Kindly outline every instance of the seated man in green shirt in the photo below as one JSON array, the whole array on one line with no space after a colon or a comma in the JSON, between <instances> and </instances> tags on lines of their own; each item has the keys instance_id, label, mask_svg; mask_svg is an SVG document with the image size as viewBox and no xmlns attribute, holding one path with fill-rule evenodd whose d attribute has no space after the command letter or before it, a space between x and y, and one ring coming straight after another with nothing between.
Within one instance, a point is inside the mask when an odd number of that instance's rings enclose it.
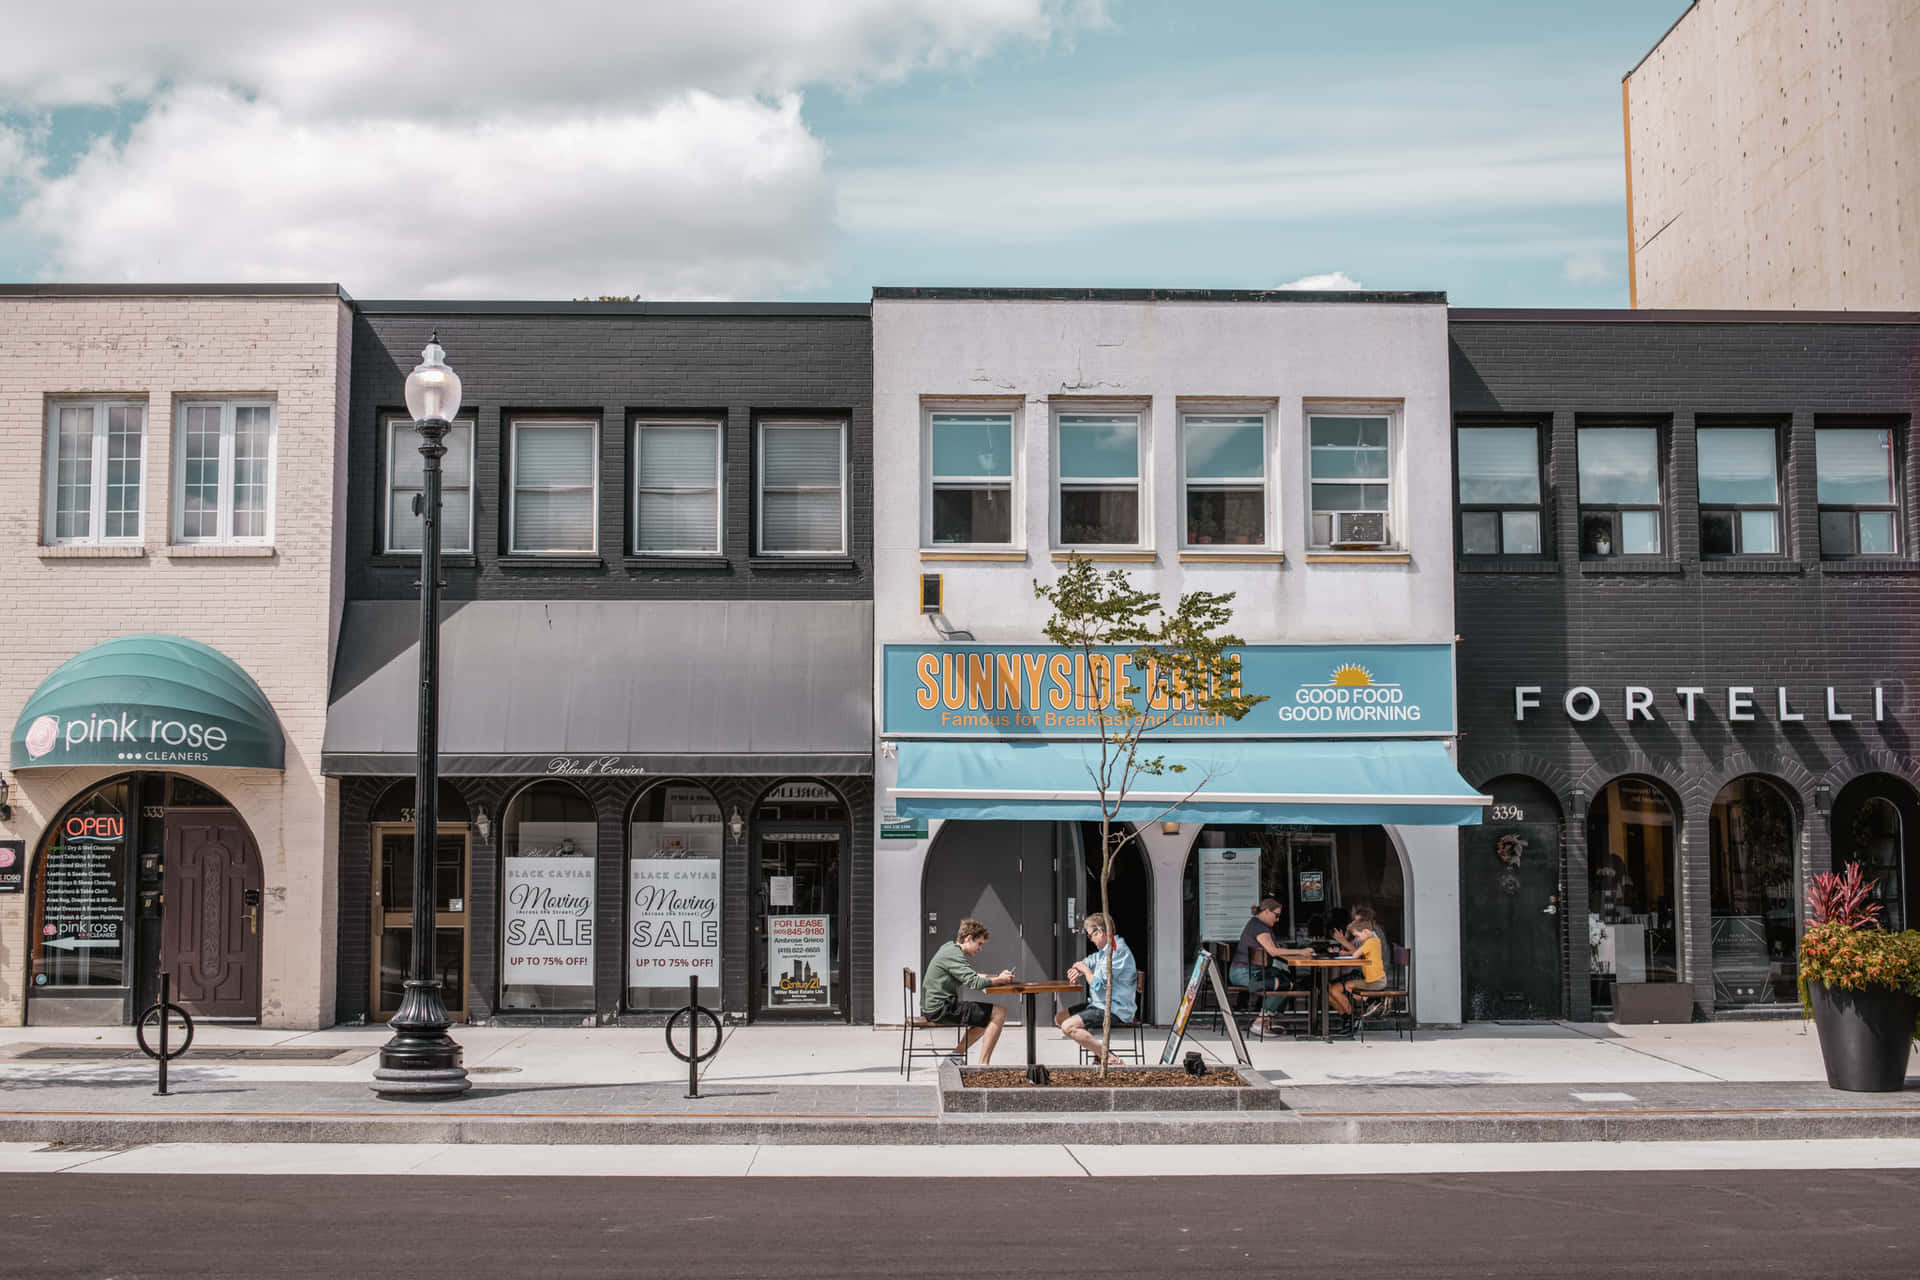
<instances>
[{"instance_id":1,"label":"seated man in green shirt","mask_svg":"<svg viewBox=\"0 0 1920 1280\"><path fill-rule=\"evenodd\" d=\"M922 1014L930 1021L967 1028L961 1047L962 1052L977 1041L981 1044L980 1065L988 1064L1006 1019L1005 1007L962 999L960 992L965 989L981 990L992 984L1009 982L1014 977L1010 969L990 977L976 972L970 960L982 950L990 934L983 923L970 917L960 921L956 941L942 945L929 962L922 986Z\"/></svg>"}]
</instances>

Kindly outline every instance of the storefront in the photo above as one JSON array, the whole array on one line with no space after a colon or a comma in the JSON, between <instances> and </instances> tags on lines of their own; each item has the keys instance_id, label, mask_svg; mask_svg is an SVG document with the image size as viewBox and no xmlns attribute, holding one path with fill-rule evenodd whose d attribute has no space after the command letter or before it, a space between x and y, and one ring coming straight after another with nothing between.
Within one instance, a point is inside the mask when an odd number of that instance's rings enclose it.
<instances>
[{"instance_id":1,"label":"storefront","mask_svg":"<svg viewBox=\"0 0 1920 1280\"><path fill-rule=\"evenodd\" d=\"M26 1019L31 1025L123 1023L157 997L161 973L171 974L173 997L202 1021L258 1022L262 1011L265 879L260 846L235 801L255 799L264 778L274 787L284 766L285 739L273 708L252 678L220 651L184 637L148 634L104 642L68 661L44 680L16 719L10 758L16 777L38 787L42 778L88 778L52 816L27 864L31 871L7 887L30 894Z\"/></svg>"},{"instance_id":2,"label":"storefront","mask_svg":"<svg viewBox=\"0 0 1920 1280\"><path fill-rule=\"evenodd\" d=\"M868 1014L857 995L870 963L861 942L871 924L853 911L857 886L870 881L871 828L858 817L872 807L864 687L869 605L792 602L471 602L443 623L443 755L435 905L439 978L450 1013L471 1020L575 1025L650 1021L685 1004L691 977L728 1017L848 1020ZM341 1017L383 1020L398 1008L410 946L414 847L410 737L418 649L381 643L404 634L410 608L394 601L350 604L324 761L342 782Z\"/></svg>"}]
</instances>

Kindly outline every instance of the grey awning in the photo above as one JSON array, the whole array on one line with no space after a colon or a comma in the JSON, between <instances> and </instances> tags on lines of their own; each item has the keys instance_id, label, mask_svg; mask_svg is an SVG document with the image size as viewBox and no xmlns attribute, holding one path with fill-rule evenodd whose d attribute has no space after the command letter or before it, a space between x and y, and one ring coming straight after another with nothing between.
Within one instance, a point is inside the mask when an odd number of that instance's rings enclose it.
<instances>
[{"instance_id":1,"label":"grey awning","mask_svg":"<svg viewBox=\"0 0 1920 1280\"><path fill-rule=\"evenodd\" d=\"M487 601L446 605L441 630L441 770L448 774L845 774L871 772L873 659L871 602ZM331 775L412 773L414 766L418 681L417 602L366 601L346 605L323 748L323 771Z\"/></svg>"}]
</instances>

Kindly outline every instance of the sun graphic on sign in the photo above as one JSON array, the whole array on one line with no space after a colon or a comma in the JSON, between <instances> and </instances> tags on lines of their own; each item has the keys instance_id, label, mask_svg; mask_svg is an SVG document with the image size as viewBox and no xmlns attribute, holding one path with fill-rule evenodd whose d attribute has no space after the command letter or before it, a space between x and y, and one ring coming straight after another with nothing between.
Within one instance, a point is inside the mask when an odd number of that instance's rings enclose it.
<instances>
[{"instance_id":1,"label":"sun graphic on sign","mask_svg":"<svg viewBox=\"0 0 1920 1280\"><path fill-rule=\"evenodd\" d=\"M1333 674L1332 685L1336 687L1369 687L1374 683L1371 674L1365 667L1349 663L1338 667Z\"/></svg>"}]
</instances>

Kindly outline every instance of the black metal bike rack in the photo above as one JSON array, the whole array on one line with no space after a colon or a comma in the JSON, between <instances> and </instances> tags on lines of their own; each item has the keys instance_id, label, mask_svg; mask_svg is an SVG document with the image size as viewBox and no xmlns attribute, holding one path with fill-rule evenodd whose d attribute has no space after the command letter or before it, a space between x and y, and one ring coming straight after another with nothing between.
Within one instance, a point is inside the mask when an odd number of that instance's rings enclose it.
<instances>
[{"instance_id":1,"label":"black metal bike rack","mask_svg":"<svg viewBox=\"0 0 1920 1280\"><path fill-rule=\"evenodd\" d=\"M168 1065L171 1060L182 1056L190 1049L194 1035L194 1023L185 1009L171 1002L170 972L163 971L160 975L160 994L158 1002L144 1009L136 1023L136 1040L143 1053L157 1061L158 1081L156 1096L168 1096ZM174 1014L180 1021L185 1036L176 1048L170 1044L171 1018ZM148 1044L147 1031L149 1021L157 1021L157 1047Z\"/></svg>"},{"instance_id":2,"label":"black metal bike rack","mask_svg":"<svg viewBox=\"0 0 1920 1280\"><path fill-rule=\"evenodd\" d=\"M689 976L690 1003L669 1017L665 1030L667 1046L672 1055L688 1064L688 1091L685 1097L699 1098L699 1065L713 1057L719 1052L724 1031L718 1014L699 1005L699 980L697 976ZM703 1053L700 1048L699 1024L702 1017L712 1023L714 1038L713 1046ZM683 1052L674 1044L674 1033L676 1026L682 1019L686 1019L689 1044L687 1052Z\"/></svg>"}]
</instances>

